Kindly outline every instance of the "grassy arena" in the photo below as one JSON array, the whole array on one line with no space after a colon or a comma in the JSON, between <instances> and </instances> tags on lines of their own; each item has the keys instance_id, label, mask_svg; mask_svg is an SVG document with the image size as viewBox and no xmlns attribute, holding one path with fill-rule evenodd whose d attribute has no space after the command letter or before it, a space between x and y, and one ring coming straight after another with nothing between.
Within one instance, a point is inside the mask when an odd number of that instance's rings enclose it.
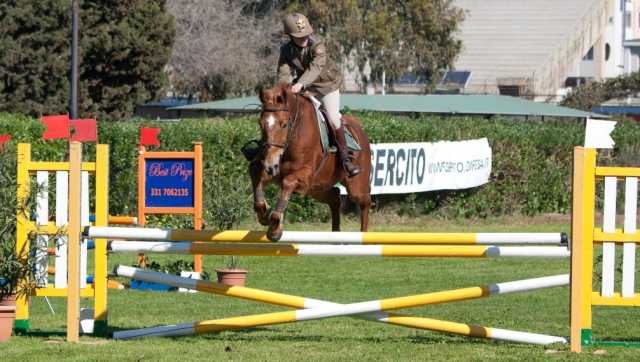
<instances>
[{"instance_id":1,"label":"grassy arena","mask_svg":"<svg viewBox=\"0 0 640 362\"><path fill-rule=\"evenodd\" d=\"M569 353L567 345L546 347L496 342L410 329L347 318L336 318L191 337L142 339L127 341L117 341L83 337L79 346L63 343L65 332L65 305L62 299L51 299L57 315L51 315L43 298L35 298L32 304L32 333L28 336L13 337L10 343L0 345L1 360L12 361L90 360L111 361L146 360L152 361L225 360L453 360L577 360L602 359L590 348L580 356ZM249 270L248 286L263 289L344 303L363 301L536 277L567 273L569 260L527 258L459 259L296 257L292 258L242 257L239 263ZM569 292L567 288L555 288L534 292L499 296L494 298L415 308L401 312L414 315L501 328L565 336L569 334ZM110 328L127 329L286 310L281 307L205 294L141 292L127 290L109 292ZM425 218L418 219L388 218L381 214L373 214L373 231L554 232L568 231L569 217L514 218L486 221L456 223ZM598 338L610 336L631 340L640 336L640 329L632 309L595 309L593 334ZM640 350L606 347L606 355L617 360L639 358ZM120 264L133 265L136 256L119 254L110 256L110 265ZM290 230L328 230L328 224L306 225L288 225ZM209 271L224 264L221 257L205 257L204 266ZM152 254L151 259L163 263L178 257ZM345 230L357 230L356 220L346 220ZM251 223L242 228L258 228Z\"/></svg>"}]
</instances>

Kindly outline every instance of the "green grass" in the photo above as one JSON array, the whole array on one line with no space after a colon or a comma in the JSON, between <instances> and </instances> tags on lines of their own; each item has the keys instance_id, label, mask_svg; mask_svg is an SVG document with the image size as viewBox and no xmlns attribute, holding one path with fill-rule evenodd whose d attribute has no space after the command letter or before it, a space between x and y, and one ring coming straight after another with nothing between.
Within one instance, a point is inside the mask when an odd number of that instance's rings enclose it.
<instances>
[{"instance_id":1,"label":"green grass","mask_svg":"<svg viewBox=\"0 0 640 362\"><path fill-rule=\"evenodd\" d=\"M545 347L487 341L368 322L350 318L337 318L206 335L175 338L155 338L121 341L84 337L78 346L63 343L65 332L65 299L51 299L57 315L51 315L43 298L34 298L31 310L32 332L26 336L17 336L0 346L0 361L98 360L102 361L269 360L308 361L323 360L524 360L587 360L604 358L589 348L580 356L569 353L567 345ZM568 273L568 260L538 259L460 259L296 257L241 257L240 264L249 270L248 286L263 289L344 303L363 301L558 274ZM402 311L407 314L501 328L565 336L569 335L569 288L556 288L528 293L507 295L494 298L415 308ZM112 329L128 329L285 310L281 307L205 294L143 292L126 290L109 292L109 322ZM563 217L515 218L458 223L426 218L413 219L394 217L390 219L377 212L372 219L373 231L568 231L568 219ZM637 311L623 308L600 308L594 314L594 335L598 338L615 338L631 340L640 335ZM640 350L606 346L606 357L618 360L639 359ZM135 263L134 255L111 255L110 265ZM205 257L204 264L207 271L223 265L223 257ZM287 229L328 230L328 224L304 225L287 225ZM356 221L348 218L344 230L357 230ZM176 257L152 255L153 260L163 263ZM251 223L244 228L258 228Z\"/></svg>"}]
</instances>

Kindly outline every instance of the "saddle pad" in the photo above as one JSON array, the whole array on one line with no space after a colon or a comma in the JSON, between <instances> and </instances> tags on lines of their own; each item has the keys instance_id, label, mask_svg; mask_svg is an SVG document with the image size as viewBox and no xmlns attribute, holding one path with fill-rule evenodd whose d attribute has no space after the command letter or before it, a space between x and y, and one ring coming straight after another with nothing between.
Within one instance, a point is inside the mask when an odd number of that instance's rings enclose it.
<instances>
[{"instance_id":1,"label":"saddle pad","mask_svg":"<svg viewBox=\"0 0 640 362\"><path fill-rule=\"evenodd\" d=\"M328 125L323 113L320 110L318 106L316 106L320 103L315 100L311 102L314 103L316 114L316 119L318 124L320 135L321 142L324 153L329 149L329 144ZM350 150L357 151L361 151L361 148L355 138L347 127L345 127L345 137L347 146Z\"/></svg>"}]
</instances>

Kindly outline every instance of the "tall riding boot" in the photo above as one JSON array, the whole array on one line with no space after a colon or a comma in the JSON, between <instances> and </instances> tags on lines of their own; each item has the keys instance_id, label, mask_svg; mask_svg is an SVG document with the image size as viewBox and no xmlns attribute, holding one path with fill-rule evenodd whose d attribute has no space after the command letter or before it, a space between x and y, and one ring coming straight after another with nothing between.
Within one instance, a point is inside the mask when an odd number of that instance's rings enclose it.
<instances>
[{"instance_id":1,"label":"tall riding boot","mask_svg":"<svg viewBox=\"0 0 640 362\"><path fill-rule=\"evenodd\" d=\"M348 177L353 177L360 173L360 168L356 165L351 162L349 155L348 148L346 142L344 127L340 127L334 130L334 132L336 143L338 150L339 156L341 160L343 167L347 173Z\"/></svg>"}]
</instances>

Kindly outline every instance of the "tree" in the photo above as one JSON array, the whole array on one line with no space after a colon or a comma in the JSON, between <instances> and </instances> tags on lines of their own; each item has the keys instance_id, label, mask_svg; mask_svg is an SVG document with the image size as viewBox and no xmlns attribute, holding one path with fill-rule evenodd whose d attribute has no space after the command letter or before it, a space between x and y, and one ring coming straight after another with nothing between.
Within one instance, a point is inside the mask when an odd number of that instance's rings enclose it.
<instances>
[{"instance_id":1,"label":"tree","mask_svg":"<svg viewBox=\"0 0 640 362\"><path fill-rule=\"evenodd\" d=\"M225 0L212 1L206 0L168 0L167 7L176 19L176 43L171 59L171 82L176 93L185 95L198 97L201 101L254 92L256 87L262 84L274 82L281 31L280 15L275 5L270 1L238 0L229 1Z\"/></svg>"},{"instance_id":2,"label":"tree","mask_svg":"<svg viewBox=\"0 0 640 362\"><path fill-rule=\"evenodd\" d=\"M374 0L298 0L287 9L291 11L300 11L307 14L318 32L324 36L331 50L343 64L354 63L360 74L365 74L366 69L370 68L370 75L362 80L366 82L380 82L383 72L391 83L408 72L413 72L424 77L430 81L426 90L431 89L440 70L450 67L461 50L462 42L454 37L460 23L464 17L463 11L453 5L452 0L398 0L392 1Z\"/></svg>"},{"instance_id":3,"label":"tree","mask_svg":"<svg viewBox=\"0 0 640 362\"><path fill-rule=\"evenodd\" d=\"M80 5L80 29L79 113L81 117L94 117L102 119L127 119L133 112L135 105L158 96L165 83L164 69L169 59L174 37L174 20L165 10L165 0L81 0ZM63 113L68 111L70 67L70 0L22 0L3 2L0 6L0 69L0 110L33 115Z\"/></svg>"},{"instance_id":4,"label":"tree","mask_svg":"<svg viewBox=\"0 0 640 362\"><path fill-rule=\"evenodd\" d=\"M561 103L562 106L579 109L590 112L593 108L598 106L611 99L616 99L623 98L637 94L640 90L640 72L635 72L628 75L623 75L613 78L607 79L601 82L593 81L580 86L574 89Z\"/></svg>"}]
</instances>

